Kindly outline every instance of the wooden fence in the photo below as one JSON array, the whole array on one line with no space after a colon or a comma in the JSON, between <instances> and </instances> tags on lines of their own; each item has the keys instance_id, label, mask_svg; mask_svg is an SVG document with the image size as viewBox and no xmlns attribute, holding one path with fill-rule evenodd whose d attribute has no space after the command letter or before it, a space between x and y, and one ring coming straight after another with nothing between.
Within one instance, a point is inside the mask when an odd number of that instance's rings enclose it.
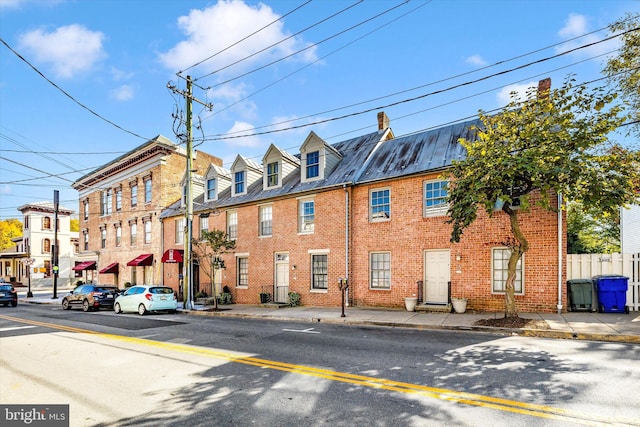
<instances>
[{"instance_id":1,"label":"wooden fence","mask_svg":"<svg viewBox=\"0 0 640 427\"><path fill-rule=\"evenodd\" d=\"M626 303L630 311L640 311L640 253L634 254L614 254L569 254L567 257L567 280L578 279L590 279L594 276L601 275L621 275L629 278L626 299Z\"/></svg>"}]
</instances>

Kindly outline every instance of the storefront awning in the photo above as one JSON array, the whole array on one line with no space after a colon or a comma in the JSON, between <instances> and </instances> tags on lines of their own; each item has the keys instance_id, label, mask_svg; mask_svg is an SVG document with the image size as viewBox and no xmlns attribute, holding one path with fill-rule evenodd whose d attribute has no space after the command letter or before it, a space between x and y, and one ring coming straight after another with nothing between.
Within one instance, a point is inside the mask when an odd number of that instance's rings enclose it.
<instances>
[{"instance_id":1,"label":"storefront awning","mask_svg":"<svg viewBox=\"0 0 640 427\"><path fill-rule=\"evenodd\" d=\"M127 263L127 266L151 266L153 262L153 254L142 254Z\"/></svg>"},{"instance_id":2,"label":"storefront awning","mask_svg":"<svg viewBox=\"0 0 640 427\"><path fill-rule=\"evenodd\" d=\"M119 272L119 262L115 262L108 265L99 271L99 274L107 274L111 273L116 274Z\"/></svg>"},{"instance_id":3,"label":"storefront awning","mask_svg":"<svg viewBox=\"0 0 640 427\"><path fill-rule=\"evenodd\" d=\"M92 270L96 270L96 262L94 261L84 261L86 262L81 262L75 265L72 269L72 270L77 271Z\"/></svg>"},{"instance_id":4,"label":"storefront awning","mask_svg":"<svg viewBox=\"0 0 640 427\"><path fill-rule=\"evenodd\" d=\"M183 255L184 251L179 249L170 249L164 252L162 259L161 258L162 263L178 263L183 262Z\"/></svg>"}]
</instances>

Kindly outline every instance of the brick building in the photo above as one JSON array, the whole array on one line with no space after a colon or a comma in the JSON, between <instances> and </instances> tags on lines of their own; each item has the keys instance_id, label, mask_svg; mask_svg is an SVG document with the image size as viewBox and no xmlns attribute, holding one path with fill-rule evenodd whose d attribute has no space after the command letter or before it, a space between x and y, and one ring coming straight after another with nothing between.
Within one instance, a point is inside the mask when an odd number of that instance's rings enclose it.
<instances>
[{"instance_id":1,"label":"brick building","mask_svg":"<svg viewBox=\"0 0 640 427\"><path fill-rule=\"evenodd\" d=\"M482 212L457 245L450 243L451 224L447 224L447 183L441 176L453 160L465 158L465 151L457 142L459 138L474 138L470 128L476 120L396 138L389 127L386 114L378 113L378 131L330 145L312 131L301 145L299 154L293 156L273 145L265 153L261 165L239 156L229 171L213 165L201 178L202 193L194 199L194 238L202 228L224 230L236 241L236 250L223 256L225 268L216 279L216 288L229 287L236 302L254 304L260 301L259 293L268 292L276 302L288 302L288 292L300 293L302 305L340 307L341 295L338 284L341 278L349 278L348 300L351 305L401 307L405 297L416 295L420 303L446 306L452 297L467 297L469 309L499 311L504 308L504 288L509 250L502 244L511 234L507 216L499 211L490 219ZM530 248L519 263L515 297L521 311L557 311L559 303L566 308L566 297L559 284L564 283L566 243L562 237L566 234L564 215L546 211L532 204L530 212L520 215L523 230L530 240ZM183 245L174 240L184 215L184 207L179 201L161 213L165 246L179 251ZM182 261L164 265L163 283L178 289ZM196 273L194 279L196 290L211 290L211 280Z\"/></svg>"},{"instance_id":2,"label":"brick building","mask_svg":"<svg viewBox=\"0 0 640 427\"><path fill-rule=\"evenodd\" d=\"M122 288L127 284L159 283L161 279L160 259L163 253L162 224L158 218L163 210L182 196L181 180L186 170L186 151L163 136L158 136L78 179L71 186L79 192L79 222L80 226L78 259L73 267L74 271L85 271L87 280L107 284L114 284ZM204 172L211 164L222 165L221 159L196 150L193 161L194 169Z\"/></svg>"}]
</instances>

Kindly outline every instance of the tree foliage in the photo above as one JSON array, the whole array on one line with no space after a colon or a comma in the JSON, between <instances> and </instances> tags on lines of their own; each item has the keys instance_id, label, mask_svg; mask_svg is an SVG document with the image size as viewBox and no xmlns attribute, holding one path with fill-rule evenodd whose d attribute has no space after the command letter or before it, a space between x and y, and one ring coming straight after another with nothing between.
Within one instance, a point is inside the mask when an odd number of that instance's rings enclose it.
<instances>
[{"instance_id":1,"label":"tree foliage","mask_svg":"<svg viewBox=\"0 0 640 427\"><path fill-rule=\"evenodd\" d=\"M637 199L634 184L638 180L638 156L608 142L608 135L624 121L621 106L614 104L616 95L601 88L589 90L582 86L574 86L573 79L568 77L562 87L537 94L533 87L525 100L520 100L512 93L512 101L497 115L487 115L481 111L479 115L482 125L476 127L476 139L459 141L467 151L467 158L454 163L447 175L451 182L448 199L452 242L460 241L464 230L477 219L477 209L482 208L492 217L497 201L503 201L501 212L509 216L512 238L505 242L511 248L505 294L505 317L517 317L514 285L518 258L529 249L529 243L520 226L520 213L529 211L532 193L537 194L536 203L548 210L553 210L552 197L559 193L569 200L575 200L592 207L608 215L614 214L620 206ZM515 210L512 206L517 198L521 207Z\"/></svg>"},{"instance_id":2,"label":"tree foliage","mask_svg":"<svg viewBox=\"0 0 640 427\"><path fill-rule=\"evenodd\" d=\"M11 239L22 236L23 232L23 228L22 223L20 220L14 218L10 218L12 219L0 220L0 251L7 249L16 245Z\"/></svg>"},{"instance_id":3,"label":"tree foliage","mask_svg":"<svg viewBox=\"0 0 640 427\"><path fill-rule=\"evenodd\" d=\"M215 309L218 310L217 297L217 291L215 285L216 272L225 267L221 256L236 248L236 241L229 239L228 235L223 231L215 229L211 231L202 230L200 239L193 239L194 254L198 257L200 271L204 273L211 280L212 294L215 304Z\"/></svg>"},{"instance_id":4,"label":"tree foliage","mask_svg":"<svg viewBox=\"0 0 640 427\"><path fill-rule=\"evenodd\" d=\"M567 252L571 254L598 253L613 253L620 252L620 212L617 210L615 215L604 216L576 202L567 202Z\"/></svg>"},{"instance_id":5,"label":"tree foliage","mask_svg":"<svg viewBox=\"0 0 640 427\"><path fill-rule=\"evenodd\" d=\"M620 34L621 44L617 54L608 59L603 71L613 86L618 88L619 92L626 101L629 109L630 121L634 125L631 129L635 129L635 135L640 138L640 13L627 13L624 18L617 21L610 25L610 32L614 34Z\"/></svg>"}]
</instances>

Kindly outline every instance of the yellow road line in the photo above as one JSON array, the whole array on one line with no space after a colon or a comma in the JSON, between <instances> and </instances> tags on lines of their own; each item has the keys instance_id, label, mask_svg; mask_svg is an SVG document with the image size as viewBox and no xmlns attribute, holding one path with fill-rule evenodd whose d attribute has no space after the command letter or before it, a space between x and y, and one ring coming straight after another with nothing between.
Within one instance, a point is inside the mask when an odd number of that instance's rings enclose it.
<instances>
[{"instance_id":1,"label":"yellow road line","mask_svg":"<svg viewBox=\"0 0 640 427\"><path fill-rule=\"evenodd\" d=\"M550 406L533 404L489 396L385 379L348 373L245 356L208 348L145 339L104 333L61 325L0 315L2 319L77 333L85 333L97 335L115 340L189 354L216 358L242 364L311 376L362 386L422 396L447 401L542 418L552 419L592 426L608 426L613 424L617 425L640 426L640 420L635 420L597 416Z\"/></svg>"}]
</instances>

